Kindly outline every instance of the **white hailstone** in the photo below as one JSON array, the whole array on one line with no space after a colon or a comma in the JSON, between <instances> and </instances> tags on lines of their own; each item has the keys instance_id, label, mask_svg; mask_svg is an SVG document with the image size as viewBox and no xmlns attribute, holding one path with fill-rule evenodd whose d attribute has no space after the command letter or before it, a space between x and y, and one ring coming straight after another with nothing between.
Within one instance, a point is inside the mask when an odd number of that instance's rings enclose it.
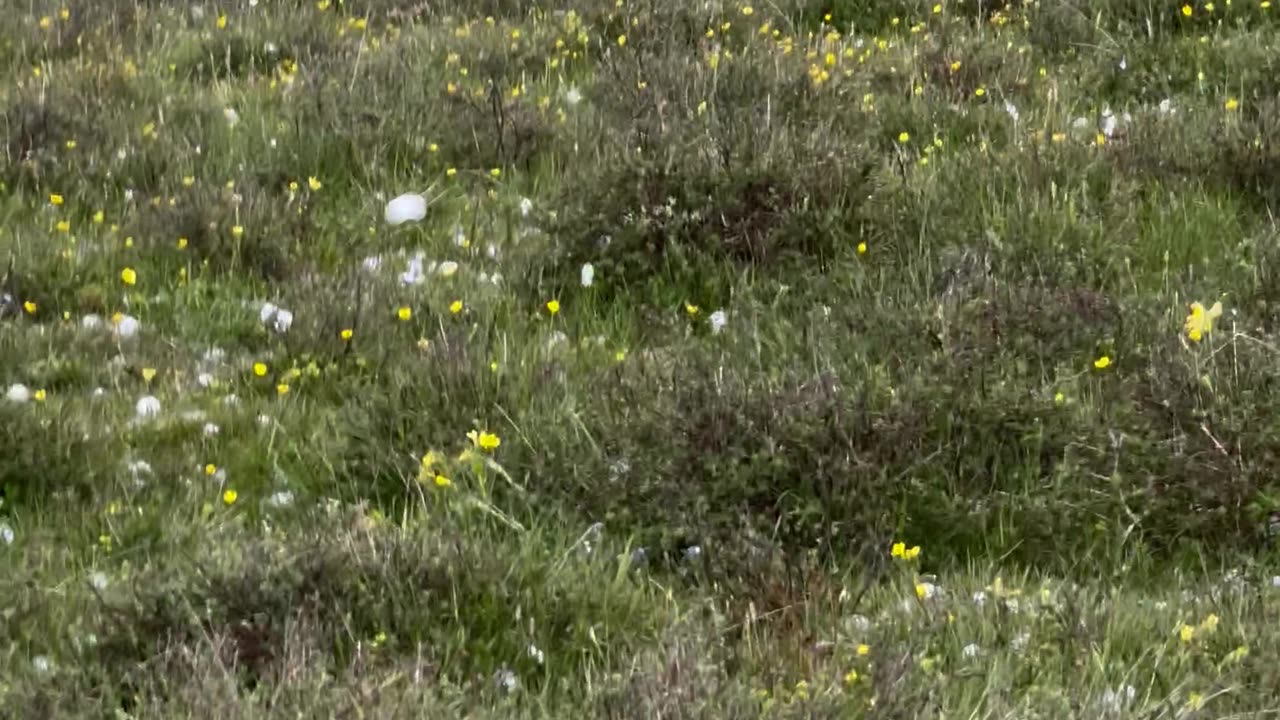
<instances>
[{"instance_id":1,"label":"white hailstone","mask_svg":"<svg viewBox=\"0 0 1280 720\"><path fill-rule=\"evenodd\" d=\"M492 285L496 286L500 285L503 279L501 273L496 272L490 277L490 281Z\"/></svg>"},{"instance_id":2,"label":"white hailstone","mask_svg":"<svg viewBox=\"0 0 1280 720\"><path fill-rule=\"evenodd\" d=\"M416 256L410 259L408 267L405 272L400 275L401 282L405 285L415 285L420 284L425 281L425 276L422 257Z\"/></svg>"},{"instance_id":3,"label":"white hailstone","mask_svg":"<svg viewBox=\"0 0 1280 720\"><path fill-rule=\"evenodd\" d=\"M568 337L563 331L557 330L552 333L547 342L547 348L552 349L559 345L560 345L568 341Z\"/></svg>"},{"instance_id":4,"label":"white hailstone","mask_svg":"<svg viewBox=\"0 0 1280 720\"><path fill-rule=\"evenodd\" d=\"M1118 121L1115 115L1109 108L1105 108L1102 113L1100 130L1107 137L1113 137L1117 130L1118 126Z\"/></svg>"},{"instance_id":5,"label":"white hailstone","mask_svg":"<svg viewBox=\"0 0 1280 720\"><path fill-rule=\"evenodd\" d=\"M239 405L240 400L236 394L232 393L225 396L222 400L223 404L234 407Z\"/></svg>"},{"instance_id":6,"label":"white hailstone","mask_svg":"<svg viewBox=\"0 0 1280 720\"><path fill-rule=\"evenodd\" d=\"M152 473L152 467L145 461L138 460L140 461L132 461L127 464L127 468L134 477L136 479L144 475L148 475Z\"/></svg>"},{"instance_id":7,"label":"white hailstone","mask_svg":"<svg viewBox=\"0 0 1280 720\"><path fill-rule=\"evenodd\" d=\"M973 594L972 599L975 605L980 607L984 606L987 600L987 594L983 591L979 590Z\"/></svg>"},{"instance_id":8,"label":"white hailstone","mask_svg":"<svg viewBox=\"0 0 1280 720\"><path fill-rule=\"evenodd\" d=\"M275 138L270 138L269 143L269 147L273 149L277 148L277 139Z\"/></svg>"},{"instance_id":9,"label":"white hailstone","mask_svg":"<svg viewBox=\"0 0 1280 720\"><path fill-rule=\"evenodd\" d=\"M108 585L108 578L105 573L98 571L90 574L89 581L94 588L100 591L105 590Z\"/></svg>"},{"instance_id":10,"label":"white hailstone","mask_svg":"<svg viewBox=\"0 0 1280 720\"><path fill-rule=\"evenodd\" d=\"M206 372L202 372L197 375L197 384L203 388L208 388L213 383L214 379L213 374Z\"/></svg>"},{"instance_id":11,"label":"white hailstone","mask_svg":"<svg viewBox=\"0 0 1280 720\"><path fill-rule=\"evenodd\" d=\"M594 266L590 263L586 263L582 265L580 272L580 283L582 287L591 287L594 282L595 271Z\"/></svg>"},{"instance_id":12,"label":"white hailstone","mask_svg":"<svg viewBox=\"0 0 1280 720\"><path fill-rule=\"evenodd\" d=\"M1011 640L1010 645L1011 649L1017 652L1025 651L1030 639L1030 635L1026 632L1022 632Z\"/></svg>"},{"instance_id":13,"label":"white hailstone","mask_svg":"<svg viewBox=\"0 0 1280 720\"><path fill-rule=\"evenodd\" d=\"M362 262L362 266L364 270L371 273L375 273L380 269L382 261L381 256L368 256Z\"/></svg>"},{"instance_id":14,"label":"white hailstone","mask_svg":"<svg viewBox=\"0 0 1280 720\"><path fill-rule=\"evenodd\" d=\"M512 693L519 689L519 680L515 673L506 667L500 669L495 673L494 678L495 686L500 690L508 693Z\"/></svg>"},{"instance_id":15,"label":"white hailstone","mask_svg":"<svg viewBox=\"0 0 1280 720\"><path fill-rule=\"evenodd\" d=\"M570 87L565 94L565 101L570 107L575 106L580 103L583 97L580 91L575 87Z\"/></svg>"},{"instance_id":16,"label":"white hailstone","mask_svg":"<svg viewBox=\"0 0 1280 720\"><path fill-rule=\"evenodd\" d=\"M974 643L970 643L962 649L962 655L966 658L974 658L980 653L980 649L978 645Z\"/></svg>"},{"instance_id":17,"label":"white hailstone","mask_svg":"<svg viewBox=\"0 0 1280 720\"><path fill-rule=\"evenodd\" d=\"M102 327L103 323L102 318L96 314L86 314L81 320L81 328L88 331L96 330Z\"/></svg>"},{"instance_id":18,"label":"white hailstone","mask_svg":"<svg viewBox=\"0 0 1280 720\"><path fill-rule=\"evenodd\" d=\"M8 388L6 395L6 399L12 402L20 403L24 403L29 401L31 397L31 392L24 384L15 383Z\"/></svg>"},{"instance_id":19,"label":"white hailstone","mask_svg":"<svg viewBox=\"0 0 1280 720\"><path fill-rule=\"evenodd\" d=\"M141 398L136 402L135 411L138 418L150 418L159 414L161 410L161 403L156 397L148 395Z\"/></svg>"},{"instance_id":20,"label":"white hailstone","mask_svg":"<svg viewBox=\"0 0 1280 720\"><path fill-rule=\"evenodd\" d=\"M486 255L491 259L497 259L498 251L497 246L489 242L486 247Z\"/></svg>"},{"instance_id":21,"label":"white hailstone","mask_svg":"<svg viewBox=\"0 0 1280 720\"><path fill-rule=\"evenodd\" d=\"M519 206L520 212L522 217L526 217L533 211L533 203L529 198L525 197L521 199Z\"/></svg>"},{"instance_id":22,"label":"white hailstone","mask_svg":"<svg viewBox=\"0 0 1280 720\"><path fill-rule=\"evenodd\" d=\"M851 625L857 630L861 632L865 632L871 629L871 622L869 618L860 614L855 614L850 621Z\"/></svg>"},{"instance_id":23,"label":"white hailstone","mask_svg":"<svg viewBox=\"0 0 1280 720\"><path fill-rule=\"evenodd\" d=\"M288 507L292 505L294 501L294 494L290 491L277 491L267 498L267 503L270 507L279 508Z\"/></svg>"},{"instance_id":24,"label":"white hailstone","mask_svg":"<svg viewBox=\"0 0 1280 720\"><path fill-rule=\"evenodd\" d=\"M203 427L203 434L207 437L212 437L217 436L220 432L220 428L216 423L208 422Z\"/></svg>"},{"instance_id":25,"label":"white hailstone","mask_svg":"<svg viewBox=\"0 0 1280 720\"><path fill-rule=\"evenodd\" d=\"M1159 103L1158 108L1159 114L1167 116L1177 113L1175 108L1174 108L1170 99L1166 98Z\"/></svg>"},{"instance_id":26,"label":"white hailstone","mask_svg":"<svg viewBox=\"0 0 1280 720\"><path fill-rule=\"evenodd\" d=\"M132 201L134 197L134 190L130 188L124 191L124 198L126 202ZM122 149L118 155L119 159L125 159L127 156Z\"/></svg>"},{"instance_id":27,"label":"white hailstone","mask_svg":"<svg viewBox=\"0 0 1280 720\"><path fill-rule=\"evenodd\" d=\"M1004 108L1006 112L1011 118L1015 124L1020 120L1020 113L1017 107L1010 101L1006 100L1004 103Z\"/></svg>"},{"instance_id":28,"label":"white hailstone","mask_svg":"<svg viewBox=\"0 0 1280 720\"><path fill-rule=\"evenodd\" d=\"M272 423L273 420L271 416L266 414L260 414L257 418L258 424L263 427L269 427Z\"/></svg>"},{"instance_id":29,"label":"white hailstone","mask_svg":"<svg viewBox=\"0 0 1280 720\"><path fill-rule=\"evenodd\" d=\"M294 317L291 311L281 308L276 314L273 327L276 332L280 334L284 334L288 332L292 324Z\"/></svg>"},{"instance_id":30,"label":"white hailstone","mask_svg":"<svg viewBox=\"0 0 1280 720\"><path fill-rule=\"evenodd\" d=\"M1122 71L1127 70L1127 57L1122 56L1118 63L1118 69Z\"/></svg>"},{"instance_id":31,"label":"white hailstone","mask_svg":"<svg viewBox=\"0 0 1280 720\"><path fill-rule=\"evenodd\" d=\"M275 304L265 301L259 309L259 316L260 322L264 325L272 321L279 309Z\"/></svg>"},{"instance_id":32,"label":"white hailstone","mask_svg":"<svg viewBox=\"0 0 1280 720\"><path fill-rule=\"evenodd\" d=\"M264 49L267 54L273 55L277 53L279 49L277 45L274 42L268 41L264 43Z\"/></svg>"},{"instance_id":33,"label":"white hailstone","mask_svg":"<svg viewBox=\"0 0 1280 720\"><path fill-rule=\"evenodd\" d=\"M713 333L719 333L727 324L728 319L726 311L722 309L718 309L709 316L709 321L711 329Z\"/></svg>"},{"instance_id":34,"label":"white hailstone","mask_svg":"<svg viewBox=\"0 0 1280 720\"><path fill-rule=\"evenodd\" d=\"M544 663L545 657L544 653L535 644L530 644L528 648L528 654L537 664L541 665Z\"/></svg>"},{"instance_id":35,"label":"white hailstone","mask_svg":"<svg viewBox=\"0 0 1280 720\"><path fill-rule=\"evenodd\" d=\"M451 277L456 274L459 268L459 264L454 261L444 261L439 264L435 271L441 276L447 278Z\"/></svg>"},{"instance_id":36,"label":"white hailstone","mask_svg":"<svg viewBox=\"0 0 1280 720\"><path fill-rule=\"evenodd\" d=\"M15 533L11 526L7 523L0 521L0 541L7 545L12 544L15 538Z\"/></svg>"},{"instance_id":37,"label":"white hailstone","mask_svg":"<svg viewBox=\"0 0 1280 720\"><path fill-rule=\"evenodd\" d=\"M1271 586L1274 588L1280 588L1280 575L1276 575L1271 578Z\"/></svg>"},{"instance_id":38,"label":"white hailstone","mask_svg":"<svg viewBox=\"0 0 1280 720\"><path fill-rule=\"evenodd\" d=\"M105 396L106 392L105 388L101 387L96 387L92 392L92 397L97 398Z\"/></svg>"},{"instance_id":39,"label":"white hailstone","mask_svg":"<svg viewBox=\"0 0 1280 720\"><path fill-rule=\"evenodd\" d=\"M394 226L409 222L421 221L426 216L427 206L426 199L420 195L412 193L400 195L388 202L385 208L385 219L387 223Z\"/></svg>"},{"instance_id":40,"label":"white hailstone","mask_svg":"<svg viewBox=\"0 0 1280 720\"><path fill-rule=\"evenodd\" d=\"M140 323L135 317L128 315L124 315L120 320L115 329L117 334L120 338L127 339L135 337L140 329Z\"/></svg>"},{"instance_id":41,"label":"white hailstone","mask_svg":"<svg viewBox=\"0 0 1280 720\"><path fill-rule=\"evenodd\" d=\"M33 668L39 673L43 674L49 672L52 666L52 664L48 657L41 655L33 658L32 663Z\"/></svg>"},{"instance_id":42,"label":"white hailstone","mask_svg":"<svg viewBox=\"0 0 1280 720\"><path fill-rule=\"evenodd\" d=\"M224 118L229 125L234 126L239 122L239 116L237 111L233 107L228 107L223 109Z\"/></svg>"},{"instance_id":43,"label":"white hailstone","mask_svg":"<svg viewBox=\"0 0 1280 720\"><path fill-rule=\"evenodd\" d=\"M684 556L688 561L694 561L701 557L703 551L700 545L693 545L685 549Z\"/></svg>"},{"instance_id":44,"label":"white hailstone","mask_svg":"<svg viewBox=\"0 0 1280 720\"><path fill-rule=\"evenodd\" d=\"M465 247L468 241L464 229L459 225L455 225L453 232L453 240L455 244L461 247Z\"/></svg>"}]
</instances>

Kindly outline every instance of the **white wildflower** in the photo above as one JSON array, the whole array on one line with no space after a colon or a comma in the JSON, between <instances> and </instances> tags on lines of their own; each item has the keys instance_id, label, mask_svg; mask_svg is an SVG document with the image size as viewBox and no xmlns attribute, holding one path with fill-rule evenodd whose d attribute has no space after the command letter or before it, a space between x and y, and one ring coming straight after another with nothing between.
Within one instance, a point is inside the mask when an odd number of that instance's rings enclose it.
<instances>
[{"instance_id":1,"label":"white wildflower","mask_svg":"<svg viewBox=\"0 0 1280 720\"><path fill-rule=\"evenodd\" d=\"M259 309L259 318L261 323L265 325L272 321L279 309L275 304L268 302L264 302Z\"/></svg>"},{"instance_id":2,"label":"white wildflower","mask_svg":"<svg viewBox=\"0 0 1280 720\"><path fill-rule=\"evenodd\" d=\"M504 667L498 670L494 676L494 680L496 687L500 690L508 693L512 693L519 689L519 680L515 673L509 669Z\"/></svg>"},{"instance_id":3,"label":"white wildflower","mask_svg":"<svg viewBox=\"0 0 1280 720\"><path fill-rule=\"evenodd\" d=\"M535 644L530 644L528 648L528 654L536 663L540 665L544 663L545 657L544 653Z\"/></svg>"},{"instance_id":4,"label":"white wildflower","mask_svg":"<svg viewBox=\"0 0 1280 720\"><path fill-rule=\"evenodd\" d=\"M973 658L978 656L981 651L979 646L975 643L971 643L962 648L962 655L966 658Z\"/></svg>"}]
</instances>

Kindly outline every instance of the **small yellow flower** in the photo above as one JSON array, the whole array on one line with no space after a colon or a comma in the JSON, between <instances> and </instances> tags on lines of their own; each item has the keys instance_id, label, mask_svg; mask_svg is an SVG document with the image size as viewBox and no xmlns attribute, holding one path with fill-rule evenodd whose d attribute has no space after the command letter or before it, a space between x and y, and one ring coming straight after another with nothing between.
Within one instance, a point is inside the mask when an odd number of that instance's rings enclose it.
<instances>
[{"instance_id":1,"label":"small yellow flower","mask_svg":"<svg viewBox=\"0 0 1280 720\"><path fill-rule=\"evenodd\" d=\"M501 176L502 172L501 168L495 167L490 170L490 175L494 178L498 178Z\"/></svg>"},{"instance_id":2,"label":"small yellow flower","mask_svg":"<svg viewBox=\"0 0 1280 720\"><path fill-rule=\"evenodd\" d=\"M546 308L550 315L556 315L560 310L560 304L558 300L554 299L547 301Z\"/></svg>"},{"instance_id":3,"label":"small yellow flower","mask_svg":"<svg viewBox=\"0 0 1280 720\"><path fill-rule=\"evenodd\" d=\"M627 37L624 33L624 35L618 35L616 42L619 47L624 47L627 42Z\"/></svg>"},{"instance_id":4,"label":"small yellow flower","mask_svg":"<svg viewBox=\"0 0 1280 720\"><path fill-rule=\"evenodd\" d=\"M901 542L895 542L891 548L891 557L900 558L904 557L906 549L905 543Z\"/></svg>"},{"instance_id":5,"label":"small yellow flower","mask_svg":"<svg viewBox=\"0 0 1280 720\"><path fill-rule=\"evenodd\" d=\"M464 306L462 300L455 300L450 303L449 310L452 314L458 314L462 311Z\"/></svg>"},{"instance_id":6,"label":"small yellow flower","mask_svg":"<svg viewBox=\"0 0 1280 720\"><path fill-rule=\"evenodd\" d=\"M446 176L450 178L456 177L457 172L457 168L451 167L446 169Z\"/></svg>"},{"instance_id":7,"label":"small yellow flower","mask_svg":"<svg viewBox=\"0 0 1280 720\"><path fill-rule=\"evenodd\" d=\"M1199 710L1204 706L1204 698L1202 694L1198 692L1190 692L1186 703L1187 709L1194 711Z\"/></svg>"},{"instance_id":8,"label":"small yellow flower","mask_svg":"<svg viewBox=\"0 0 1280 720\"><path fill-rule=\"evenodd\" d=\"M686 313L691 317L698 315L700 311L700 307L696 305L685 302L685 307Z\"/></svg>"},{"instance_id":9,"label":"small yellow flower","mask_svg":"<svg viewBox=\"0 0 1280 720\"><path fill-rule=\"evenodd\" d=\"M850 685L854 684L858 681L859 675L857 671L850 669L845 675L843 679L845 683Z\"/></svg>"},{"instance_id":10,"label":"small yellow flower","mask_svg":"<svg viewBox=\"0 0 1280 720\"><path fill-rule=\"evenodd\" d=\"M401 306L397 311L397 316L399 320L404 321L409 321L412 317L412 309L407 306Z\"/></svg>"},{"instance_id":11,"label":"small yellow flower","mask_svg":"<svg viewBox=\"0 0 1280 720\"><path fill-rule=\"evenodd\" d=\"M145 382L150 383L154 378L157 374L157 370L154 368L141 368L141 374Z\"/></svg>"},{"instance_id":12,"label":"small yellow flower","mask_svg":"<svg viewBox=\"0 0 1280 720\"><path fill-rule=\"evenodd\" d=\"M253 366L253 372L255 376L259 377L263 377L267 374L268 368L266 364L262 362L255 362Z\"/></svg>"},{"instance_id":13,"label":"small yellow flower","mask_svg":"<svg viewBox=\"0 0 1280 720\"><path fill-rule=\"evenodd\" d=\"M318 191L322 188L322 184L320 180L313 176L308 177L308 187L313 191Z\"/></svg>"},{"instance_id":14,"label":"small yellow flower","mask_svg":"<svg viewBox=\"0 0 1280 720\"><path fill-rule=\"evenodd\" d=\"M1193 9L1191 5L1185 3L1181 8L1182 15L1186 17L1191 17L1193 13Z\"/></svg>"},{"instance_id":15,"label":"small yellow flower","mask_svg":"<svg viewBox=\"0 0 1280 720\"><path fill-rule=\"evenodd\" d=\"M121 272L120 276L122 281L125 285L132 286L136 284L137 280L137 273L132 267L126 267Z\"/></svg>"},{"instance_id":16,"label":"small yellow flower","mask_svg":"<svg viewBox=\"0 0 1280 720\"><path fill-rule=\"evenodd\" d=\"M917 559L921 552L921 548L918 546L913 546L906 550L903 556L904 559L909 561Z\"/></svg>"},{"instance_id":17,"label":"small yellow flower","mask_svg":"<svg viewBox=\"0 0 1280 720\"><path fill-rule=\"evenodd\" d=\"M449 478L442 474L436 474L434 478L434 482L437 487L446 488L452 485L452 482Z\"/></svg>"},{"instance_id":18,"label":"small yellow flower","mask_svg":"<svg viewBox=\"0 0 1280 720\"><path fill-rule=\"evenodd\" d=\"M921 600L925 599L928 592L928 587L922 583L917 582L914 587L917 598Z\"/></svg>"},{"instance_id":19,"label":"small yellow flower","mask_svg":"<svg viewBox=\"0 0 1280 720\"><path fill-rule=\"evenodd\" d=\"M228 489L223 492L222 499L224 503L229 506L234 504L238 497L238 493L233 489Z\"/></svg>"},{"instance_id":20,"label":"small yellow flower","mask_svg":"<svg viewBox=\"0 0 1280 720\"><path fill-rule=\"evenodd\" d=\"M904 131L898 135L898 142L904 144L909 142L910 138L909 133Z\"/></svg>"},{"instance_id":21,"label":"small yellow flower","mask_svg":"<svg viewBox=\"0 0 1280 720\"><path fill-rule=\"evenodd\" d=\"M103 210L97 210L92 217L92 222L95 224L103 224L105 220L105 215Z\"/></svg>"},{"instance_id":22,"label":"small yellow flower","mask_svg":"<svg viewBox=\"0 0 1280 720\"><path fill-rule=\"evenodd\" d=\"M742 7L740 11L745 16L749 16L753 15L754 11L753 7L749 5Z\"/></svg>"},{"instance_id":23,"label":"small yellow flower","mask_svg":"<svg viewBox=\"0 0 1280 720\"><path fill-rule=\"evenodd\" d=\"M42 16L39 21L39 27L42 29L48 29L52 24L52 18L48 16Z\"/></svg>"},{"instance_id":24,"label":"small yellow flower","mask_svg":"<svg viewBox=\"0 0 1280 720\"><path fill-rule=\"evenodd\" d=\"M286 383L279 383L276 388L278 396L283 396L289 393L290 389L290 385Z\"/></svg>"},{"instance_id":25,"label":"small yellow flower","mask_svg":"<svg viewBox=\"0 0 1280 720\"><path fill-rule=\"evenodd\" d=\"M867 252L867 246L866 242L859 242L856 248L857 253L860 255L865 255Z\"/></svg>"},{"instance_id":26,"label":"small yellow flower","mask_svg":"<svg viewBox=\"0 0 1280 720\"><path fill-rule=\"evenodd\" d=\"M64 204L64 197L60 194L53 193L55 194L50 194L49 199L50 204L56 206L60 206Z\"/></svg>"},{"instance_id":27,"label":"small yellow flower","mask_svg":"<svg viewBox=\"0 0 1280 720\"><path fill-rule=\"evenodd\" d=\"M216 25L218 29L225 29L227 26L227 16L224 14L222 14L217 18Z\"/></svg>"},{"instance_id":28,"label":"small yellow flower","mask_svg":"<svg viewBox=\"0 0 1280 720\"><path fill-rule=\"evenodd\" d=\"M985 87L978 87L975 91L975 95L978 97L983 97L986 93Z\"/></svg>"},{"instance_id":29,"label":"small yellow flower","mask_svg":"<svg viewBox=\"0 0 1280 720\"><path fill-rule=\"evenodd\" d=\"M1179 636L1182 643L1190 643L1194 639L1195 633L1195 626L1183 623L1179 630Z\"/></svg>"},{"instance_id":30,"label":"small yellow flower","mask_svg":"<svg viewBox=\"0 0 1280 720\"><path fill-rule=\"evenodd\" d=\"M478 437L477 444L482 450L492 451L499 447L501 442L499 437L495 434L487 432L481 432Z\"/></svg>"},{"instance_id":31,"label":"small yellow flower","mask_svg":"<svg viewBox=\"0 0 1280 720\"><path fill-rule=\"evenodd\" d=\"M193 187L195 180L194 176L184 176L181 180L183 187L188 188Z\"/></svg>"},{"instance_id":32,"label":"small yellow flower","mask_svg":"<svg viewBox=\"0 0 1280 720\"><path fill-rule=\"evenodd\" d=\"M34 400L38 402L43 402L47 399L47 394L45 389L37 389L33 395Z\"/></svg>"},{"instance_id":33,"label":"small yellow flower","mask_svg":"<svg viewBox=\"0 0 1280 720\"><path fill-rule=\"evenodd\" d=\"M1066 398L1063 392L1059 391L1055 393L1054 400L1055 405L1061 406L1065 404Z\"/></svg>"},{"instance_id":34,"label":"small yellow flower","mask_svg":"<svg viewBox=\"0 0 1280 720\"><path fill-rule=\"evenodd\" d=\"M1225 111L1232 112L1238 110L1240 103L1236 98L1232 97L1227 100L1224 104Z\"/></svg>"},{"instance_id":35,"label":"small yellow flower","mask_svg":"<svg viewBox=\"0 0 1280 720\"><path fill-rule=\"evenodd\" d=\"M244 231L243 227L239 225L236 225L231 228L231 233L235 238L239 238L243 235Z\"/></svg>"},{"instance_id":36,"label":"small yellow flower","mask_svg":"<svg viewBox=\"0 0 1280 720\"><path fill-rule=\"evenodd\" d=\"M349 328L345 328L340 331L340 336L343 341L350 341L353 337L354 333L353 329Z\"/></svg>"},{"instance_id":37,"label":"small yellow flower","mask_svg":"<svg viewBox=\"0 0 1280 720\"><path fill-rule=\"evenodd\" d=\"M856 648L856 655L860 657L864 657L870 654L871 649L869 645L865 644L859 644Z\"/></svg>"},{"instance_id":38,"label":"small yellow flower","mask_svg":"<svg viewBox=\"0 0 1280 720\"><path fill-rule=\"evenodd\" d=\"M1112 361L1110 357L1106 355L1103 355L1095 360L1093 364L1096 369L1101 370L1105 369L1111 365Z\"/></svg>"},{"instance_id":39,"label":"small yellow flower","mask_svg":"<svg viewBox=\"0 0 1280 720\"><path fill-rule=\"evenodd\" d=\"M67 233L70 231L71 225L68 220L61 220L56 223L55 227L58 232Z\"/></svg>"},{"instance_id":40,"label":"small yellow flower","mask_svg":"<svg viewBox=\"0 0 1280 720\"><path fill-rule=\"evenodd\" d=\"M204 471L207 476L212 476L216 474L217 470L216 464L209 463L204 466Z\"/></svg>"},{"instance_id":41,"label":"small yellow flower","mask_svg":"<svg viewBox=\"0 0 1280 720\"><path fill-rule=\"evenodd\" d=\"M184 237L179 237L176 243L177 249L182 250L186 248L189 243L188 238Z\"/></svg>"},{"instance_id":42,"label":"small yellow flower","mask_svg":"<svg viewBox=\"0 0 1280 720\"><path fill-rule=\"evenodd\" d=\"M1219 618L1216 614L1211 613L1200 623L1199 631L1206 634L1210 634L1216 631L1219 622Z\"/></svg>"},{"instance_id":43,"label":"small yellow flower","mask_svg":"<svg viewBox=\"0 0 1280 720\"><path fill-rule=\"evenodd\" d=\"M33 301L27 301L23 303L24 310L29 314L33 315L37 312L38 308L37 304Z\"/></svg>"}]
</instances>

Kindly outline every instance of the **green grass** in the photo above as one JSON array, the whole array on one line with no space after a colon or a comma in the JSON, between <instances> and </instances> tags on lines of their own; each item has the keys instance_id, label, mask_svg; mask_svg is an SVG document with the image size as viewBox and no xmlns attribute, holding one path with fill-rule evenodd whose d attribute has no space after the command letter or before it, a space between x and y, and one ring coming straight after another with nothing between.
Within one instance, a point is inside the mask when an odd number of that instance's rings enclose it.
<instances>
[{"instance_id":1,"label":"green grass","mask_svg":"<svg viewBox=\"0 0 1280 720\"><path fill-rule=\"evenodd\" d=\"M1182 5L1136 0L1007 3L789 0L765 5L583 0L544 6L501 0L179 4L73 0L9 8L0 38L0 389L0 717L1044 717L1265 717L1277 676L1280 348L1280 66L1280 9L1253 0ZM423 221L389 225L383 208L403 192L432 200ZM1187 318L1220 301L1223 313L1193 338Z\"/></svg>"}]
</instances>

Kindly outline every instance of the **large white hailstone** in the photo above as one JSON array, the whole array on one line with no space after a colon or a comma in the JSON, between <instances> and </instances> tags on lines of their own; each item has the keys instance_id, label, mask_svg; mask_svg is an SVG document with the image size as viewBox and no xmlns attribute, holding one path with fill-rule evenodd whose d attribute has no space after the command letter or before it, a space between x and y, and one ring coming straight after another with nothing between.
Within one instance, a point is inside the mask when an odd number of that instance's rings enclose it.
<instances>
[{"instance_id":1,"label":"large white hailstone","mask_svg":"<svg viewBox=\"0 0 1280 720\"><path fill-rule=\"evenodd\" d=\"M259 314L260 322L265 325L270 322L279 310L277 306L269 302L264 302L260 309Z\"/></svg>"},{"instance_id":2,"label":"large white hailstone","mask_svg":"<svg viewBox=\"0 0 1280 720\"><path fill-rule=\"evenodd\" d=\"M728 320L726 310L720 309L712 313L709 317L710 326L713 333L719 333L726 325Z\"/></svg>"},{"instance_id":3,"label":"large white hailstone","mask_svg":"<svg viewBox=\"0 0 1280 720\"><path fill-rule=\"evenodd\" d=\"M293 321L294 317L292 312L282 308L277 311L273 324L276 332L282 334L287 333Z\"/></svg>"},{"instance_id":4,"label":"large white hailstone","mask_svg":"<svg viewBox=\"0 0 1280 720\"><path fill-rule=\"evenodd\" d=\"M233 107L228 107L223 110L224 117L229 125L234 126L239 122L239 114Z\"/></svg>"},{"instance_id":5,"label":"large white hailstone","mask_svg":"<svg viewBox=\"0 0 1280 720\"><path fill-rule=\"evenodd\" d=\"M128 339L136 336L140 329L140 323L135 317L128 315L124 315L116 325L116 332L119 337L124 339Z\"/></svg>"},{"instance_id":6,"label":"large white hailstone","mask_svg":"<svg viewBox=\"0 0 1280 720\"><path fill-rule=\"evenodd\" d=\"M96 330L104 325L102 319L98 314L86 314L81 320L81 327L85 330L89 331Z\"/></svg>"},{"instance_id":7,"label":"large white hailstone","mask_svg":"<svg viewBox=\"0 0 1280 720\"><path fill-rule=\"evenodd\" d=\"M580 272L580 283L582 287L591 287L594 281L595 271L594 266L590 263L586 263L582 265Z\"/></svg>"},{"instance_id":8,"label":"large white hailstone","mask_svg":"<svg viewBox=\"0 0 1280 720\"><path fill-rule=\"evenodd\" d=\"M150 418L159 414L161 410L161 406L160 401L156 397L148 395L143 397L138 400L135 407L136 415L140 418Z\"/></svg>"},{"instance_id":9,"label":"large white hailstone","mask_svg":"<svg viewBox=\"0 0 1280 720\"><path fill-rule=\"evenodd\" d=\"M13 384L8 389L6 395L6 399L12 402L19 403L24 403L29 401L31 397L31 392L24 384Z\"/></svg>"},{"instance_id":10,"label":"large white hailstone","mask_svg":"<svg viewBox=\"0 0 1280 720\"><path fill-rule=\"evenodd\" d=\"M427 201L423 196L409 192L393 199L387 203L385 211L385 219L389 225L398 225L406 222L419 221L425 217L427 208Z\"/></svg>"},{"instance_id":11,"label":"large white hailstone","mask_svg":"<svg viewBox=\"0 0 1280 720\"><path fill-rule=\"evenodd\" d=\"M445 261L440 263L436 270L437 273L443 277L451 277L456 274L459 268L459 263L452 261Z\"/></svg>"}]
</instances>

